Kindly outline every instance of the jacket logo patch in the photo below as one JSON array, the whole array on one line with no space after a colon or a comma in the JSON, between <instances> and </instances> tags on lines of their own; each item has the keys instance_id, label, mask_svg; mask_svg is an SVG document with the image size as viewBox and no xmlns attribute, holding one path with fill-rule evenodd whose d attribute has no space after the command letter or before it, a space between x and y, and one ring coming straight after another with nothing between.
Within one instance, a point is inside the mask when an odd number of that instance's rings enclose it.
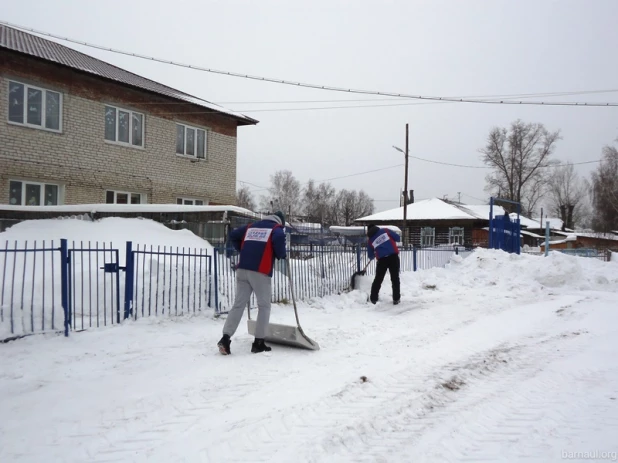
<instances>
[{"instance_id":1,"label":"jacket logo patch","mask_svg":"<svg viewBox=\"0 0 618 463\"><path fill-rule=\"evenodd\" d=\"M247 232L245 237L245 241L250 241L267 242L272 232L272 229L256 228L250 228Z\"/></svg>"},{"instance_id":2,"label":"jacket logo patch","mask_svg":"<svg viewBox=\"0 0 618 463\"><path fill-rule=\"evenodd\" d=\"M385 233L381 235L372 242L374 248L376 248L381 245L385 243L389 240L389 238L388 234Z\"/></svg>"}]
</instances>

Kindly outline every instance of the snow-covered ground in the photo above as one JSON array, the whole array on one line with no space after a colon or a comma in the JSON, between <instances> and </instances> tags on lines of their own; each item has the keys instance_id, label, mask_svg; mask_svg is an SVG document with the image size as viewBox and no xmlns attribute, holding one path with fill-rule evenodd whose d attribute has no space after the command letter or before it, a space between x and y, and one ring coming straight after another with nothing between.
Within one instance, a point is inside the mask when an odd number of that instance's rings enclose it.
<instances>
[{"instance_id":1,"label":"snow-covered ground","mask_svg":"<svg viewBox=\"0 0 618 463\"><path fill-rule=\"evenodd\" d=\"M73 334L69 337L38 335L0 345L0 461L13 462L256 462L316 462L565 461L590 461L589 456L618 460L618 263L551 253L549 257L508 255L499 251L480 250L463 259L457 256L447 268L402 274L402 304L393 307L387 277L377 306L366 303L369 278L363 279L360 290L299 304L300 321L307 334L322 346L318 352L273 345L272 353L251 354L245 320L232 341L232 356L221 356L216 348L224 321L209 314L178 318L148 318ZM294 324L291 306L274 306L271 321Z\"/></svg>"}]
</instances>

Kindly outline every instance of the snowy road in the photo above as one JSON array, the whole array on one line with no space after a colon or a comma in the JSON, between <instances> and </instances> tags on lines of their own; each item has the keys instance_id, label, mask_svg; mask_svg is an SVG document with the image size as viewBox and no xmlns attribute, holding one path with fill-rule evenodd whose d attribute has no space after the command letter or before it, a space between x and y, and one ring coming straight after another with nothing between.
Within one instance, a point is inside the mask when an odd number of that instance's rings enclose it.
<instances>
[{"instance_id":1,"label":"snowy road","mask_svg":"<svg viewBox=\"0 0 618 463\"><path fill-rule=\"evenodd\" d=\"M502 257L494 262L490 256L455 268L405 275L402 305L394 307L386 301L376 307L365 304L363 292L328 298L301 309L302 326L323 348L316 353L275 346L270 354L252 355L244 321L232 344L232 356L220 356L215 348L223 321L202 317L174 320L144 320L128 325L75 334L70 339L33 337L1 346L0 395L0 460L26 462L79 462L128 461L181 462L264 461L285 462L560 461L576 452L618 453L618 308L616 264L584 262L589 268L579 268L582 259L556 261L562 270L548 271L545 262L523 274ZM289 308L275 308L272 320L292 322L293 316ZM581 287L573 287L572 277L582 281ZM588 275L583 280L574 267ZM530 266L530 260L516 265Z\"/></svg>"}]
</instances>

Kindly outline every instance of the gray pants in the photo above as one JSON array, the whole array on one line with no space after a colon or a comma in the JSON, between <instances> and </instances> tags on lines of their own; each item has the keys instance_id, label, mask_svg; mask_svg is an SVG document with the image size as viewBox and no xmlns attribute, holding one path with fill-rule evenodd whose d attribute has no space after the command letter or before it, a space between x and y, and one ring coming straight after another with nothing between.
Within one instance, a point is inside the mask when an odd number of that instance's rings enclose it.
<instances>
[{"instance_id":1,"label":"gray pants","mask_svg":"<svg viewBox=\"0 0 618 463\"><path fill-rule=\"evenodd\" d=\"M272 279L267 275L257 272L244 269L236 269L236 283L237 287L235 301L228 314L223 330L223 334L232 337L236 331L239 325L246 307L250 300L252 293L255 292L258 306L258 313L255 330L255 338L262 339L265 337L271 310L271 285Z\"/></svg>"}]
</instances>

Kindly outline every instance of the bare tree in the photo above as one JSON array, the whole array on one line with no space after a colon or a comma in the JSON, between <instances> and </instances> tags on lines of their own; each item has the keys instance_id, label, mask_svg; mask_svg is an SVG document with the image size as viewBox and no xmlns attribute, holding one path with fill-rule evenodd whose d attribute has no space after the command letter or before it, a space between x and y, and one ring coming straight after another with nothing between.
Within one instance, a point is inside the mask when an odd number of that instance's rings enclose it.
<instances>
[{"instance_id":1,"label":"bare tree","mask_svg":"<svg viewBox=\"0 0 618 463\"><path fill-rule=\"evenodd\" d=\"M543 194L543 185L548 175L547 168L556 162L549 159L554 150L560 131L550 132L540 123L527 123L517 120L511 124L509 130L497 127L491 130L485 148L481 149L483 162L492 168L492 172L486 177L486 190L505 199L522 203L522 211L530 211Z\"/></svg>"},{"instance_id":2,"label":"bare tree","mask_svg":"<svg viewBox=\"0 0 618 463\"><path fill-rule=\"evenodd\" d=\"M539 178L534 178L529 182L527 187L523 189L523 193L521 214L527 217L531 217L535 216L535 211L539 202L543 197L545 195L547 186L544 182L545 175L541 175L539 171ZM504 204L500 205L504 207L508 205Z\"/></svg>"},{"instance_id":3,"label":"bare tree","mask_svg":"<svg viewBox=\"0 0 618 463\"><path fill-rule=\"evenodd\" d=\"M587 193L585 183L579 177L575 171L573 164L567 163L566 165L555 168L549 177L548 182L548 190L551 208L551 213L557 217L561 217L567 228L572 228L577 225L582 226L586 215L586 199Z\"/></svg>"},{"instance_id":4,"label":"bare tree","mask_svg":"<svg viewBox=\"0 0 618 463\"><path fill-rule=\"evenodd\" d=\"M618 149L612 146L606 146L603 150L603 158L596 171L591 174L591 187L593 198L594 216L592 221L592 225L595 230L601 232L608 232L614 230L618 230Z\"/></svg>"},{"instance_id":5,"label":"bare tree","mask_svg":"<svg viewBox=\"0 0 618 463\"><path fill-rule=\"evenodd\" d=\"M281 210L290 217L293 214L299 215L301 212L301 187L299 182L293 175L291 171L285 170L281 170L271 176L271 185L268 190L268 195L262 197L261 206L264 211L270 211Z\"/></svg>"},{"instance_id":6,"label":"bare tree","mask_svg":"<svg viewBox=\"0 0 618 463\"><path fill-rule=\"evenodd\" d=\"M252 211L256 211L256 204L248 186L244 186L238 190L236 194L236 205L238 206Z\"/></svg>"},{"instance_id":7,"label":"bare tree","mask_svg":"<svg viewBox=\"0 0 618 463\"><path fill-rule=\"evenodd\" d=\"M374 210L374 205L372 199L362 190L359 192L346 190L344 189L337 194L333 207L333 216L334 222L338 225L343 225L348 226L352 225L355 220L361 217L372 214Z\"/></svg>"},{"instance_id":8,"label":"bare tree","mask_svg":"<svg viewBox=\"0 0 618 463\"><path fill-rule=\"evenodd\" d=\"M303 195L303 205L304 213L310 221L320 223L324 225L331 225L334 223L332 213L333 205L336 195L335 188L329 183L321 183L316 187L314 180L310 180L304 190Z\"/></svg>"}]
</instances>

